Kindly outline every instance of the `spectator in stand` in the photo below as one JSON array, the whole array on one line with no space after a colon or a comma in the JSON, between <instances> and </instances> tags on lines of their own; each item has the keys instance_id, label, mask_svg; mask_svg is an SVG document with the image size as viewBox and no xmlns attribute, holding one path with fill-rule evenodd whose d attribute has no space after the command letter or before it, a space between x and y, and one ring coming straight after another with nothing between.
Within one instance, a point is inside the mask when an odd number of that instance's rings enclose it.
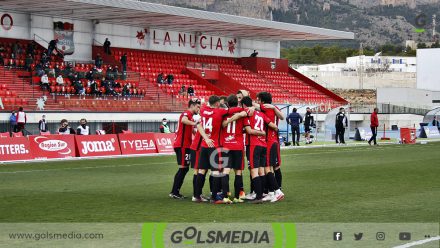
<instances>
[{"instance_id":1,"label":"spectator in stand","mask_svg":"<svg viewBox=\"0 0 440 248\"><path fill-rule=\"evenodd\" d=\"M93 72L91 69L90 71L86 73L85 78L90 81L93 81L94 77Z\"/></svg>"},{"instance_id":2,"label":"spectator in stand","mask_svg":"<svg viewBox=\"0 0 440 248\"><path fill-rule=\"evenodd\" d=\"M258 53L255 49L252 54L251 53L250 57L257 57L258 55Z\"/></svg>"},{"instance_id":3,"label":"spectator in stand","mask_svg":"<svg viewBox=\"0 0 440 248\"><path fill-rule=\"evenodd\" d=\"M58 131L59 134L62 135L76 134L75 130L69 126L69 124L67 120L66 119L62 119L60 123L60 127Z\"/></svg>"},{"instance_id":4,"label":"spectator in stand","mask_svg":"<svg viewBox=\"0 0 440 248\"><path fill-rule=\"evenodd\" d=\"M49 79L48 78L47 74L44 73L40 80L40 86L43 91L46 90L50 91Z\"/></svg>"},{"instance_id":5,"label":"spectator in stand","mask_svg":"<svg viewBox=\"0 0 440 248\"><path fill-rule=\"evenodd\" d=\"M158 74L157 79L157 84L163 84L164 82L164 73L162 72Z\"/></svg>"},{"instance_id":6,"label":"spectator in stand","mask_svg":"<svg viewBox=\"0 0 440 248\"><path fill-rule=\"evenodd\" d=\"M16 132L22 132L25 128L25 126L27 122L27 118L26 114L23 110L23 107L19 107L19 109L16 116L17 126Z\"/></svg>"},{"instance_id":7,"label":"spectator in stand","mask_svg":"<svg viewBox=\"0 0 440 248\"><path fill-rule=\"evenodd\" d=\"M1 52L0 53L0 65L4 66L4 58Z\"/></svg>"},{"instance_id":8,"label":"spectator in stand","mask_svg":"<svg viewBox=\"0 0 440 248\"><path fill-rule=\"evenodd\" d=\"M101 68L103 64L103 60L100 54L98 53L96 57L95 58L95 66L100 69Z\"/></svg>"},{"instance_id":9,"label":"spectator in stand","mask_svg":"<svg viewBox=\"0 0 440 248\"><path fill-rule=\"evenodd\" d=\"M187 95L190 96L195 96L195 91L192 84L188 87L187 91Z\"/></svg>"},{"instance_id":10,"label":"spectator in stand","mask_svg":"<svg viewBox=\"0 0 440 248\"><path fill-rule=\"evenodd\" d=\"M127 55L125 52L121 57L120 61L122 65L122 72L126 72L127 68Z\"/></svg>"},{"instance_id":11,"label":"spectator in stand","mask_svg":"<svg viewBox=\"0 0 440 248\"><path fill-rule=\"evenodd\" d=\"M171 74L168 74L166 78L168 85L172 85L174 78L175 77Z\"/></svg>"},{"instance_id":12,"label":"spectator in stand","mask_svg":"<svg viewBox=\"0 0 440 248\"><path fill-rule=\"evenodd\" d=\"M48 65L47 64L50 60L50 56L49 56L44 52L42 55L40 63L42 64L42 66Z\"/></svg>"},{"instance_id":13,"label":"spectator in stand","mask_svg":"<svg viewBox=\"0 0 440 248\"><path fill-rule=\"evenodd\" d=\"M35 54L35 46L34 41L30 41L32 42L29 42L26 50L26 54L30 54L32 57L33 58Z\"/></svg>"},{"instance_id":14,"label":"spectator in stand","mask_svg":"<svg viewBox=\"0 0 440 248\"><path fill-rule=\"evenodd\" d=\"M167 119L165 118L163 118L162 123L160 127L160 132L163 133L171 133L170 130L169 126L168 125Z\"/></svg>"},{"instance_id":15,"label":"spectator in stand","mask_svg":"<svg viewBox=\"0 0 440 248\"><path fill-rule=\"evenodd\" d=\"M120 83L116 81L112 81L112 87L115 88L121 88L121 84Z\"/></svg>"},{"instance_id":16,"label":"spectator in stand","mask_svg":"<svg viewBox=\"0 0 440 248\"><path fill-rule=\"evenodd\" d=\"M10 132L12 136L12 132L17 132L17 119L16 112L14 111L12 111L9 119L10 123Z\"/></svg>"},{"instance_id":17,"label":"spectator in stand","mask_svg":"<svg viewBox=\"0 0 440 248\"><path fill-rule=\"evenodd\" d=\"M111 55L111 49L110 51L111 42L107 39L109 38L106 38L104 43L103 46L104 52L109 55Z\"/></svg>"},{"instance_id":18,"label":"spectator in stand","mask_svg":"<svg viewBox=\"0 0 440 248\"><path fill-rule=\"evenodd\" d=\"M368 143L371 147L371 142L374 141L374 145L377 145L376 136L377 138L377 131L379 124L378 115L377 117L378 112L378 108L374 108L374 110L372 114L371 115L371 123L370 125L372 133L372 136L368 142Z\"/></svg>"},{"instance_id":19,"label":"spectator in stand","mask_svg":"<svg viewBox=\"0 0 440 248\"><path fill-rule=\"evenodd\" d=\"M58 76L56 75L62 75L62 72L58 64L57 64L54 69L54 75Z\"/></svg>"},{"instance_id":20,"label":"spectator in stand","mask_svg":"<svg viewBox=\"0 0 440 248\"><path fill-rule=\"evenodd\" d=\"M119 71L118 66L115 66L112 71L113 73L113 79L118 79L119 73Z\"/></svg>"},{"instance_id":21,"label":"spectator in stand","mask_svg":"<svg viewBox=\"0 0 440 248\"><path fill-rule=\"evenodd\" d=\"M15 41L12 47L12 54L10 55L13 55L12 58L18 58L20 51L19 45L17 40L16 43Z\"/></svg>"},{"instance_id":22,"label":"spectator in stand","mask_svg":"<svg viewBox=\"0 0 440 248\"><path fill-rule=\"evenodd\" d=\"M99 88L97 82L93 80L91 83L90 88L91 88L91 92L94 96L95 94L95 97L99 97L102 96L102 92Z\"/></svg>"},{"instance_id":23,"label":"spectator in stand","mask_svg":"<svg viewBox=\"0 0 440 248\"><path fill-rule=\"evenodd\" d=\"M31 71L32 65L34 61L32 55L30 54L29 53L25 60L25 70L30 71Z\"/></svg>"},{"instance_id":24,"label":"spectator in stand","mask_svg":"<svg viewBox=\"0 0 440 248\"><path fill-rule=\"evenodd\" d=\"M85 95L85 90L83 85L80 80L79 81L78 79L73 81L73 86L76 92L76 94L83 95Z\"/></svg>"},{"instance_id":25,"label":"spectator in stand","mask_svg":"<svg viewBox=\"0 0 440 248\"><path fill-rule=\"evenodd\" d=\"M112 86L113 85L109 82L106 82L104 86L105 88L105 94L108 95L117 96L119 95L114 89Z\"/></svg>"},{"instance_id":26,"label":"spectator in stand","mask_svg":"<svg viewBox=\"0 0 440 248\"><path fill-rule=\"evenodd\" d=\"M185 85L182 85L179 91L179 94L183 96L187 95L186 94L186 89Z\"/></svg>"},{"instance_id":27,"label":"spectator in stand","mask_svg":"<svg viewBox=\"0 0 440 248\"><path fill-rule=\"evenodd\" d=\"M47 56L50 58L54 50L56 50L58 53L57 45L59 40L58 39L52 40L49 42Z\"/></svg>"},{"instance_id":28,"label":"spectator in stand","mask_svg":"<svg viewBox=\"0 0 440 248\"><path fill-rule=\"evenodd\" d=\"M62 86L64 86L64 82L63 78L61 74L60 73L56 79L56 81L57 85Z\"/></svg>"},{"instance_id":29,"label":"spectator in stand","mask_svg":"<svg viewBox=\"0 0 440 248\"><path fill-rule=\"evenodd\" d=\"M433 126L438 128L439 130L440 128L440 126L439 121L438 121L436 116L434 116L433 119L432 124Z\"/></svg>"},{"instance_id":30,"label":"spectator in stand","mask_svg":"<svg viewBox=\"0 0 440 248\"><path fill-rule=\"evenodd\" d=\"M108 80L114 80L114 78L113 69L110 65L107 69L105 76L105 79Z\"/></svg>"},{"instance_id":31,"label":"spectator in stand","mask_svg":"<svg viewBox=\"0 0 440 248\"><path fill-rule=\"evenodd\" d=\"M78 135L91 135L89 126L87 126L87 120L84 118L80 120L80 124L77 128L76 133Z\"/></svg>"},{"instance_id":32,"label":"spectator in stand","mask_svg":"<svg viewBox=\"0 0 440 248\"><path fill-rule=\"evenodd\" d=\"M48 129L47 128L46 117L45 115L42 115L42 119L39 122L39 131L42 132L47 132Z\"/></svg>"},{"instance_id":33,"label":"spectator in stand","mask_svg":"<svg viewBox=\"0 0 440 248\"><path fill-rule=\"evenodd\" d=\"M130 96L130 83L126 83L123 88L122 91L122 96L124 97L124 101L126 96L129 100Z\"/></svg>"},{"instance_id":34,"label":"spectator in stand","mask_svg":"<svg viewBox=\"0 0 440 248\"><path fill-rule=\"evenodd\" d=\"M292 145L295 145L299 146L300 136L300 124L301 124L303 120L301 115L298 113L296 108L293 108L292 113L291 112L287 118L287 122L290 126L291 124L292 138ZM296 134L296 138L295 140L295 136Z\"/></svg>"}]
</instances>

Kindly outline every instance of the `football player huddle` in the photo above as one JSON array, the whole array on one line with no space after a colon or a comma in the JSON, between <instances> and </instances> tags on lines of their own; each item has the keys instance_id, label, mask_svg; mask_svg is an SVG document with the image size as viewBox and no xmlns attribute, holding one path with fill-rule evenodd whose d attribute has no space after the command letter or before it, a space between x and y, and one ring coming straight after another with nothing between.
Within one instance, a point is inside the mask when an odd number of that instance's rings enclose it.
<instances>
[{"instance_id":1,"label":"football player huddle","mask_svg":"<svg viewBox=\"0 0 440 248\"><path fill-rule=\"evenodd\" d=\"M174 144L179 169L175 175L170 197L176 199L182 199L186 198L179 192L190 166L193 170L193 192L192 201L197 203L206 202L221 204L242 203L246 200L252 203L276 202L285 198L281 190L282 180L280 152L280 145L278 135L278 121L283 120L284 116L280 109L272 104L272 95L267 92L258 92L255 102L251 99L248 92L240 89L237 94L224 97L213 95L209 97L208 105L201 106L200 100L196 98L189 100L187 110L180 115ZM245 156L246 157L250 176L250 193L246 195L243 186L243 177ZM203 194L206 176L209 171L209 186L210 196L206 198ZM232 169L234 173L234 191L230 192L230 173Z\"/></svg>"}]
</instances>

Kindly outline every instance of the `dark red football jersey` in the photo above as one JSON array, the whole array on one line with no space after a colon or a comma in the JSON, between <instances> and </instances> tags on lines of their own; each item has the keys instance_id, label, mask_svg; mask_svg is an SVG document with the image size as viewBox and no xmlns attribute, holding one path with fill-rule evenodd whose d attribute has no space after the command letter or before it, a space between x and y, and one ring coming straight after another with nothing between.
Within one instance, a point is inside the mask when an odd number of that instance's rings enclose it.
<instances>
[{"instance_id":1,"label":"dark red football jersey","mask_svg":"<svg viewBox=\"0 0 440 248\"><path fill-rule=\"evenodd\" d=\"M222 145L221 133L223 117L228 114L233 114L239 112L243 110L243 108L238 107L226 109L216 108L209 108L209 107L202 110L200 114L201 118L201 123L204 130L208 137L214 142L214 146L217 148L221 147ZM208 147L204 139L202 142L202 147Z\"/></svg>"},{"instance_id":2,"label":"dark red football jersey","mask_svg":"<svg viewBox=\"0 0 440 248\"><path fill-rule=\"evenodd\" d=\"M250 127L255 130L261 131L265 131L267 134L267 125L271 122L269 118L263 113L259 111L255 111L253 115L254 116L249 117ZM267 143L267 141L266 136L262 136L250 135L250 145L253 146L261 146L266 147Z\"/></svg>"},{"instance_id":3,"label":"dark red football jersey","mask_svg":"<svg viewBox=\"0 0 440 248\"><path fill-rule=\"evenodd\" d=\"M262 112L269 118L271 122L278 126L279 120L275 113L276 112L272 109L269 109L265 108L263 104L260 104L260 106L261 112ZM278 133L278 132L272 129L268 128L267 133L267 141L268 143L279 142ZM279 110L279 109L276 105L275 107Z\"/></svg>"}]
</instances>

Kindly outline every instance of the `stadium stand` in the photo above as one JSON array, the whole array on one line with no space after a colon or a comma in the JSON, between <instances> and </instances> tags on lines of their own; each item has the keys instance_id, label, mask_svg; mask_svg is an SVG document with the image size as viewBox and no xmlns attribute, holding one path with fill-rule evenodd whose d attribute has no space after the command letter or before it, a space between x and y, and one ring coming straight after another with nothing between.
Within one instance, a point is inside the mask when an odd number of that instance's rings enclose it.
<instances>
[{"instance_id":1,"label":"stadium stand","mask_svg":"<svg viewBox=\"0 0 440 248\"><path fill-rule=\"evenodd\" d=\"M201 98L203 103L211 94L227 95L241 89L249 90L254 97L258 91L271 91L274 103L312 104L321 104L337 106L346 101L333 94L321 90L314 85L287 72L271 71L252 71L243 67L238 59L231 58L139 50L123 48L112 48L113 55L103 55L104 64L94 79L103 95L102 97L92 94L89 81L85 78L87 73L94 69L94 63L88 62L73 62L70 71L66 72L67 63L60 58L53 55L48 66L44 69L49 76L49 91L45 92L39 87L40 77L36 75L35 68L40 61L46 49L34 41L34 58L30 73L24 69L27 46L33 41L2 38L0 42L1 52L4 66L0 66L0 96L6 111L22 106L26 109L35 109L37 98L46 95L45 109L49 110L92 111L137 111L141 112L180 111L185 108L185 104L190 96L186 92L189 86L193 87L196 97ZM120 73L116 80L122 87L114 87L115 93L111 95L106 95L106 89L102 84L108 68L118 66L122 68L120 57L127 53L127 70L125 75ZM68 73L77 74L85 90L85 95L78 96ZM201 76L196 75L198 68L203 68L217 72L217 76L208 81ZM164 78L171 74L174 78L172 84L158 84L156 80L159 73L164 73ZM122 88L126 83L130 84L130 97L122 96ZM65 85L57 85L55 76L62 73ZM97 53L102 53L102 47L93 46L94 57ZM18 47L18 54L13 54L14 46Z\"/></svg>"}]
</instances>

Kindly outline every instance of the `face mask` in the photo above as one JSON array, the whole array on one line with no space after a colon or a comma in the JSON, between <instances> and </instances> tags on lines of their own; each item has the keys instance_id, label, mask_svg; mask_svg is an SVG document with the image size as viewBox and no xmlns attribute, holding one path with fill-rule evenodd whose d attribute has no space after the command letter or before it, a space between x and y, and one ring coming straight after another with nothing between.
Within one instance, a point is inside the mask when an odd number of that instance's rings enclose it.
<instances>
[{"instance_id":1,"label":"face mask","mask_svg":"<svg viewBox=\"0 0 440 248\"><path fill-rule=\"evenodd\" d=\"M164 125L166 125L168 123L164 121L164 122L161 123Z\"/></svg>"},{"instance_id":2,"label":"face mask","mask_svg":"<svg viewBox=\"0 0 440 248\"><path fill-rule=\"evenodd\" d=\"M81 124L81 125L84 129L86 126L86 124Z\"/></svg>"}]
</instances>

